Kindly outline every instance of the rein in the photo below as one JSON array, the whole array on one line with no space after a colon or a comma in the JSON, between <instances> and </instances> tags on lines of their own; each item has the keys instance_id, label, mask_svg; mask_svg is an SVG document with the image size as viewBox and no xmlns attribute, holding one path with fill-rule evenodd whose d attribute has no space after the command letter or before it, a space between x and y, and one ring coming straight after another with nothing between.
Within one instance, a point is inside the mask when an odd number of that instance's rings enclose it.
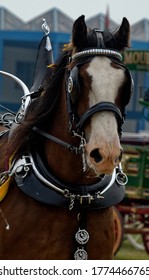
<instances>
[{"instance_id":1,"label":"rein","mask_svg":"<svg viewBox=\"0 0 149 280\"><path fill-rule=\"evenodd\" d=\"M67 143L67 142L64 141L40 129L36 127L33 127L33 131L34 131L50 140L62 146L70 151L75 153L76 155L78 154L82 154L84 149L85 139L79 135L73 135L75 136L79 136L77 137L81 138L80 146L78 147L72 145Z\"/></svg>"}]
</instances>

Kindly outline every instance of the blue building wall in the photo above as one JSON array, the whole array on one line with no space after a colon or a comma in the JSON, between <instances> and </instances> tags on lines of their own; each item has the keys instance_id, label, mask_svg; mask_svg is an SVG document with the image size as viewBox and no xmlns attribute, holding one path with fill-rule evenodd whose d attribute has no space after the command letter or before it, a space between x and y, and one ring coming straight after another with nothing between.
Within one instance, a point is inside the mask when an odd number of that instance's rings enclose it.
<instances>
[{"instance_id":1,"label":"blue building wall","mask_svg":"<svg viewBox=\"0 0 149 280\"><path fill-rule=\"evenodd\" d=\"M23 67L22 69L22 73L18 73L17 66L21 63L27 66L33 66L29 68L30 70L30 79L34 78L33 77L34 68L39 44L44 35L43 32L17 31L0 31L0 70L8 72L15 75L20 78L26 83L25 70L23 74ZM14 111L18 109L20 105L22 93L20 88L18 87L14 81L9 78L7 78L0 74L0 103L5 106ZM56 33L50 33L50 37L53 50L54 59L57 59L61 48L64 44L70 42L70 34ZM28 83L27 86L31 86Z\"/></svg>"}]
</instances>

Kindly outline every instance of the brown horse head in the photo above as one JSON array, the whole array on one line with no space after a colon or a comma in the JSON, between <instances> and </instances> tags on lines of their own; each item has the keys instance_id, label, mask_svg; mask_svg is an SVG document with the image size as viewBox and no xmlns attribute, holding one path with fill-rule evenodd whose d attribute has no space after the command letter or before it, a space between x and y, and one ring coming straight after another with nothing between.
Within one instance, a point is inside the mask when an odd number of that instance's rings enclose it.
<instances>
[{"instance_id":1,"label":"brown horse head","mask_svg":"<svg viewBox=\"0 0 149 280\"><path fill-rule=\"evenodd\" d=\"M70 66L74 87L71 93L71 98L77 113L79 117L92 108L96 107L92 112L85 120L82 125L85 133L86 144L85 149L87 164L89 168L94 170L97 175L104 173L111 174L121 160L122 154L122 148L120 142L120 125L117 119L114 111L106 105L112 104L118 109L119 109L123 119L125 107L129 103L131 92L131 79L129 71L122 64L117 56L111 50L123 51L125 47L129 46L129 36L130 30L129 23L126 18L123 18L122 24L117 31L113 34L109 32L102 32L96 29L92 30L88 29L84 20L84 16L80 16L75 22L73 27L72 42L72 66ZM100 105L104 107L102 111Z\"/></svg>"}]
</instances>

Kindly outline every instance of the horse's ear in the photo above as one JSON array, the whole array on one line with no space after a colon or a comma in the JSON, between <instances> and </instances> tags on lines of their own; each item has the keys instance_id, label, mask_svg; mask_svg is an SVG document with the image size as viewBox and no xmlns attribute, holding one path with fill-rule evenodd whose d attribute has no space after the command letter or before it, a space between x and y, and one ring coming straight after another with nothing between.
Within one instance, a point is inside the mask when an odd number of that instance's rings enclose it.
<instances>
[{"instance_id":1,"label":"horse's ear","mask_svg":"<svg viewBox=\"0 0 149 280\"><path fill-rule=\"evenodd\" d=\"M75 47L78 52L81 48L84 48L87 44L87 27L85 21L85 16L83 15L79 17L74 23L72 33L72 41L73 47Z\"/></svg>"},{"instance_id":2,"label":"horse's ear","mask_svg":"<svg viewBox=\"0 0 149 280\"><path fill-rule=\"evenodd\" d=\"M124 17L120 26L118 30L115 34L115 36L117 43L117 49L120 50L124 50L125 48L130 46L130 25L128 19Z\"/></svg>"}]
</instances>

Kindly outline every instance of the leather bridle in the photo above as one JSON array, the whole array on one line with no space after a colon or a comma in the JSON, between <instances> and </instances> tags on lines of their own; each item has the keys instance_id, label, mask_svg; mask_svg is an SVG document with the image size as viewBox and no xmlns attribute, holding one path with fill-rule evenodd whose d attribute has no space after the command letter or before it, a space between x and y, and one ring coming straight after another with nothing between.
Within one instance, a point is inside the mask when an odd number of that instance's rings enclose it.
<instances>
[{"instance_id":1,"label":"leather bridle","mask_svg":"<svg viewBox=\"0 0 149 280\"><path fill-rule=\"evenodd\" d=\"M76 63L71 70L66 70L66 90L67 110L69 118L69 130L72 136L76 136L80 138L80 143L79 147L74 146L36 127L33 127L33 130L52 141L66 148L72 152L76 154L84 154L84 145L85 141L84 136L84 126L86 122L90 117L96 113L106 111L112 112L115 116L117 121L118 127L118 131L119 137L121 137L122 129L122 125L125 120L126 112L125 110L121 111L115 103L109 102L100 102L96 104L90 108L81 116L79 116L76 110L75 102L72 97L72 91L74 90L78 91L76 93L77 97L75 98L79 98L80 92L79 94L80 89L79 80L77 76L78 74L78 67L90 61L92 57L99 56L105 56L109 58L116 63L122 67L127 71L128 79L132 79L129 70L121 63L122 57L120 53L116 51L105 49L85 49L85 50L74 54L73 56L69 58L69 62ZM132 84L131 80L130 82L131 86Z\"/></svg>"},{"instance_id":2,"label":"leather bridle","mask_svg":"<svg viewBox=\"0 0 149 280\"><path fill-rule=\"evenodd\" d=\"M127 73L130 77L130 74L127 68L121 63L122 57L120 53L115 51L104 49L85 49L84 51L74 54L70 60L76 63L71 70L68 71L66 78L66 85L67 105L67 109L69 117L69 127L70 131L74 131L79 134L82 134L85 122L93 115L96 113L104 111L109 111L115 114L118 126L118 132L120 137L121 137L122 129L122 124L124 123L126 115L126 111L125 110L121 111L120 110L117 105L111 102L101 102L96 104L90 108L82 116L78 116L78 115L75 108L75 104L77 98L76 96L78 96L79 98L80 92L79 94L80 89L79 80L78 76L79 70L78 71L79 66L90 61L92 57L99 56L105 56L109 58L115 62L117 64L121 66L127 70ZM76 88L75 99L72 95L72 93L75 89L73 88Z\"/></svg>"}]
</instances>

